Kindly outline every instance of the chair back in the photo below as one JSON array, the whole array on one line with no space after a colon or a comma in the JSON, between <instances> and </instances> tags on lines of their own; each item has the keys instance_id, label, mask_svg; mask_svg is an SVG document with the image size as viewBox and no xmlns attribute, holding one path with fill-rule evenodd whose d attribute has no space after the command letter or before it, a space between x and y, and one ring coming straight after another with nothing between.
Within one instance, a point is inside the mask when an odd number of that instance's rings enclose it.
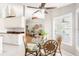
<instances>
[{"instance_id":1,"label":"chair back","mask_svg":"<svg viewBox=\"0 0 79 59\"><path fill-rule=\"evenodd\" d=\"M54 40L49 40L47 41L46 41L43 47L45 54L46 55L53 54L53 56L55 56L58 45L56 41Z\"/></svg>"},{"instance_id":2,"label":"chair back","mask_svg":"<svg viewBox=\"0 0 79 59\"><path fill-rule=\"evenodd\" d=\"M61 36L57 36L56 40L58 44L58 48L62 47L61 46L62 38Z\"/></svg>"}]
</instances>

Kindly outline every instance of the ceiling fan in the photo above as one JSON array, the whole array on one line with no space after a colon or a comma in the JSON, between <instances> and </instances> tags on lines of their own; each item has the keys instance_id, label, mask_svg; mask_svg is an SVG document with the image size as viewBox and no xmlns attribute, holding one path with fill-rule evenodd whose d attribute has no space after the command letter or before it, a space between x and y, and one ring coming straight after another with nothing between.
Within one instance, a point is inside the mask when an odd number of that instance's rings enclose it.
<instances>
[{"instance_id":1,"label":"ceiling fan","mask_svg":"<svg viewBox=\"0 0 79 59\"><path fill-rule=\"evenodd\" d=\"M45 10L45 14L49 14L48 13L46 10L47 9L53 9L57 7L45 7L46 3L40 3L42 4L38 7L26 6L29 8L40 9L36 11L32 14L34 14L42 10L42 9L46 9Z\"/></svg>"}]
</instances>

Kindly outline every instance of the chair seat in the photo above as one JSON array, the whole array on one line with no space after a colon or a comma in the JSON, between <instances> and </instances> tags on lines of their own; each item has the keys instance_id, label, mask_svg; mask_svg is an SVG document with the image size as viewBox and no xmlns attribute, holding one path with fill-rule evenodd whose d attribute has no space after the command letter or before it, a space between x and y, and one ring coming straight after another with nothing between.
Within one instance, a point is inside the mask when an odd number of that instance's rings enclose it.
<instances>
[{"instance_id":1,"label":"chair seat","mask_svg":"<svg viewBox=\"0 0 79 59\"><path fill-rule=\"evenodd\" d=\"M26 49L27 47L28 51L38 51L39 49L39 48L36 44L32 43L28 43Z\"/></svg>"},{"instance_id":2,"label":"chair seat","mask_svg":"<svg viewBox=\"0 0 79 59\"><path fill-rule=\"evenodd\" d=\"M46 56L47 55L47 56L52 56L53 55L53 53L50 53L48 55L47 54L45 55L44 49L41 49L41 56Z\"/></svg>"}]
</instances>

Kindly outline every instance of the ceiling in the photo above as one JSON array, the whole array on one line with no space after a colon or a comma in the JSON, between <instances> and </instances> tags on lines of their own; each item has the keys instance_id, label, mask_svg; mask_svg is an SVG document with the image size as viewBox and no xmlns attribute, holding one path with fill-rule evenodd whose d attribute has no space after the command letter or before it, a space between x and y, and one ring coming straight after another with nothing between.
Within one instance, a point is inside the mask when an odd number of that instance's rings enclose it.
<instances>
[{"instance_id":1,"label":"ceiling","mask_svg":"<svg viewBox=\"0 0 79 59\"><path fill-rule=\"evenodd\" d=\"M42 4L40 3L4 3L0 4L1 5L23 5L35 7L38 7ZM70 4L72 3L46 3L45 7L57 7L57 8L69 5Z\"/></svg>"},{"instance_id":2,"label":"ceiling","mask_svg":"<svg viewBox=\"0 0 79 59\"><path fill-rule=\"evenodd\" d=\"M0 7L3 12L3 9L5 9L7 5L9 5L9 7L13 7L15 11L16 10L15 14L16 13L16 15L23 15L23 5L25 5L25 6L39 7L41 5L41 3L6 3L6 4L5 3L0 4ZM45 7L57 7L57 8L63 7L68 5L72 3L46 3ZM26 11L25 11L25 14L27 17L31 17L33 13L39 9L27 8L27 7L25 8ZM48 10L46 10L47 12ZM5 8L2 7L5 7ZM40 14L38 13L38 14ZM3 8L3 9L2 8Z\"/></svg>"},{"instance_id":3,"label":"ceiling","mask_svg":"<svg viewBox=\"0 0 79 59\"><path fill-rule=\"evenodd\" d=\"M70 4L71 3L46 3L45 7L54 7L58 8L66 6ZM33 14L37 9L31 8L26 8L27 11L26 12L27 16L29 16ZM22 4L24 5L34 7L38 7L42 4L40 3L25 3L27 4Z\"/></svg>"},{"instance_id":4,"label":"ceiling","mask_svg":"<svg viewBox=\"0 0 79 59\"><path fill-rule=\"evenodd\" d=\"M57 8L65 6L71 4L69 3L46 3L45 7L57 7ZM28 6L37 7L38 7L42 4L40 3L28 3L24 5Z\"/></svg>"}]
</instances>

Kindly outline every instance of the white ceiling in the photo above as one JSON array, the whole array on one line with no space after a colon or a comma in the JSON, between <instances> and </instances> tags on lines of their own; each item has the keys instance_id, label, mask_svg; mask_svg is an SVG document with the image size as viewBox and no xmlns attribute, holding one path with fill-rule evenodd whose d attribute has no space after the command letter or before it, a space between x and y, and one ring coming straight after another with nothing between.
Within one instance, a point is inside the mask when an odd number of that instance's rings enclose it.
<instances>
[{"instance_id":1,"label":"white ceiling","mask_svg":"<svg viewBox=\"0 0 79 59\"><path fill-rule=\"evenodd\" d=\"M57 7L57 8L65 6L71 4L69 3L46 3L45 7ZM28 3L24 5L28 6L37 7L38 7L42 4L40 3Z\"/></svg>"},{"instance_id":2,"label":"white ceiling","mask_svg":"<svg viewBox=\"0 0 79 59\"><path fill-rule=\"evenodd\" d=\"M4 4L0 4L0 8L1 8L3 12L3 9L2 8L7 6L8 5L11 7L12 7L16 10L16 14L19 15L23 15L23 5L35 7L38 7L42 4L40 3L15 3L11 4L13 3L7 4L3 3ZM72 3L46 3L45 7L57 7L57 8L65 6L70 4ZM26 6L25 11L26 9L25 13L27 17L31 17L34 12L38 10L39 9L27 8Z\"/></svg>"},{"instance_id":3,"label":"white ceiling","mask_svg":"<svg viewBox=\"0 0 79 59\"><path fill-rule=\"evenodd\" d=\"M66 6L70 4L71 3L48 3L44 6L47 7L54 7L58 8ZM37 9L30 8L26 8L27 11L25 12L26 16L31 17L32 15ZM40 3L26 3L28 4L23 4L23 5L35 7L38 7L42 4ZM36 13L36 15L37 15L37 14ZM42 16L41 15L41 17L42 17Z\"/></svg>"},{"instance_id":4,"label":"white ceiling","mask_svg":"<svg viewBox=\"0 0 79 59\"><path fill-rule=\"evenodd\" d=\"M1 5L23 5L35 7L38 7L42 4L40 3L4 3L0 4ZM70 4L72 3L46 3L45 7L57 7L57 8L69 5Z\"/></svg>"}]
</instances>

